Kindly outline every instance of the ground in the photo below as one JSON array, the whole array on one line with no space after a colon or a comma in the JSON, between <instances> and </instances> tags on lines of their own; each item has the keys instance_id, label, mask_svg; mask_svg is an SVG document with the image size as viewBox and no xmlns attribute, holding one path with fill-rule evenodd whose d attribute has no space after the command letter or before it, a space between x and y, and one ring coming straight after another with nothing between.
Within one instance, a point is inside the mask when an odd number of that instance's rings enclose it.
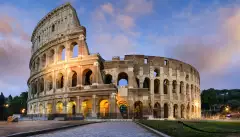
<instances>
[{"instance_id":1,"label":"ground","mask_svg":"<svg viewBox=\"0 0 240 137\"><path fill-rule=\"evenodd\" d=\"M198 131L185 126L177 121L170 121L142 120L140 122L151 127L171 136L178 137L182 137L183 134L184 136L185 137L193 137L191 136L198 137L240 137L240 121L231 122L209 121L183 121L183 122L191 127L202 130L212 132L220 132L218 133L210 133ZM238 132L233 134L232 133L232 132Z\"/></svg>"},{"instance_id":2,"label":"ground","mask_svg":"<svg viewBox=\"0 0 240 137\"><path fill-rule=\"evenodd\" d=\"M77 127L70 129L53 132L50 133L37 135L36 137L78 137L76 136L87 137L157 137L155 134L151 133L145 129L133 122L105 122L103 123L99 123L93 124Z\"/></svg>"},{"instance_id":3,"label":"ground","mask_svg":"<svg viewBox=\"0 0 240 137\"><path fill-rule=\"evenodd\" d=\"M80 124L84 123L84 121L19 121L21 122L12 123L4 122L0 122L0 136L4 136L21 132L27 132L32 131L41 130L49 128L55 128L63 126L71 125Z\"/></svg>"}]
</instances>

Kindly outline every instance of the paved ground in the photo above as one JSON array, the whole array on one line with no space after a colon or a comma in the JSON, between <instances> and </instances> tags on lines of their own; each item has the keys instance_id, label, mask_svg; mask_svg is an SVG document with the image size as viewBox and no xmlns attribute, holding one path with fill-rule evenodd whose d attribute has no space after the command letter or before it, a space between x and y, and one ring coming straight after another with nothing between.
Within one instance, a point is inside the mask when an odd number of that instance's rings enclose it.
<instances>
[{"instance_id":1,"label":"paved ground","mask_svg":"<svg viewBox=\"0 0 240 137\"><path fill-rule=\"evenodd\" d=\"M43 134L35 136L36 137L155 137L157 136L152 133L141 127L133 122L105 122L103 123L99 123L87 125L82 126L70 129L62 130L45 134Z\"/></svg>"},{"instance_id":2,"label":"paved ground","mask_svg":"<svg viewBox=\"0 0 240 137\"><path fill-rule=\"evenodd\" d=\"M0 122L0 137L21 132L27 132L32 131L41 130L49 128L55 128L63 126L79 124L83 123L83 121L19 121L21 122L12 123L4 122Z\"/></svg>"}]
</instances>

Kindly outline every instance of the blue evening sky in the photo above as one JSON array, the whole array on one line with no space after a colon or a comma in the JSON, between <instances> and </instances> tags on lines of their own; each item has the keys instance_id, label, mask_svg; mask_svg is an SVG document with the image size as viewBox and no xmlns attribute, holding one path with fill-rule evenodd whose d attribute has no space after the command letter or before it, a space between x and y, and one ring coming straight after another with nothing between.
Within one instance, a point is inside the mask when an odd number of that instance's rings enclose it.
<instances>
[{"instance_id":1,"label":"blue evening sky","mask_svg":"<svg viewBox=\"0 0 240 137\"><path fill-rule=\"evenodd\" d=\"M199 70L201 78L201 89L215 88L222 89L240 88L238 82L240 75L238 70L240 69L239 63L240 43L240 1L236 0L119 0L69 0L77 12L81 24L87 28L87 42L91 53L100 53L103 58L110 60L112 56L120 56L122 57L126 54L140 54L162 56L174 58L184 61L191 64ZM40 19L53 9L68 1L66 0L41 0L37 1L33 0L0 0L0 92L7 96L10 94L15 95L27 90L27 80L30 74L29 69L30 51L31 47L30 38L32 31Z\"/></svg>"}]
</instances>

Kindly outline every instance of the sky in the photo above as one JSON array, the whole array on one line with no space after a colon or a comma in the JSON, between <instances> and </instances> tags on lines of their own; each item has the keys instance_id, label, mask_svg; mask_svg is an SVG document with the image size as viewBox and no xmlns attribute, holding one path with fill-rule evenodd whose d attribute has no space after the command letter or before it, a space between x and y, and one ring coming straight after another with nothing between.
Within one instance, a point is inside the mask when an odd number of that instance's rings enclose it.
<instances>
[{"instance_id":1,"label":"sky","mask_svg":"<svg viewBox=\"0 0 240 137\"><path fill-rule=\"evenodd\" d=\"M111 60L112 56L119 56L122 58L127 54L139 54L159 56L163 56L177 59L193 65L200 73L201 90L210 88L223 89L231 89L240 88L239 80L240 76L240 42L240 1L236 0L119 0L121 1L113 0L44 0L39 1L29 0L0 0L0 92L3 92L5 96L12 95L14 96L28 90L27 81L30 75L29 67L31 44L30 40L31 34L38 21L53 9L69 1L77 12L81 25L85 26L87 30L87 42L91 53L100 53L103 58L107 60Z\"/></svg>"}]
</instances>

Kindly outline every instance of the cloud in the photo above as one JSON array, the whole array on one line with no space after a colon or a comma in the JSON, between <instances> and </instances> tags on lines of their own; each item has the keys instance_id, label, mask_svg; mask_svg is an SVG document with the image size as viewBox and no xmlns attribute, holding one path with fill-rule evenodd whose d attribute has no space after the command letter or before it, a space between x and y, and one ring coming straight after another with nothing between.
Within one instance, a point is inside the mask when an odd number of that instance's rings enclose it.
<instances>
[{"instance_id":1,"label":"cloud","mask_svg":"<svg viewBox=\"0 0 240 137\"><path fill-rule=\"evenodd\" d=\"M116 25L117 23L119 27L120 26L123 30L128 30L134 27L135 25L134 19L131 17L127 15L125 15L119 14L116 18Z\"/></svg>"},{"instance_id":2,"label":"cloud","mask_svg":"<svg viewBox=\"0 0 240 137\"><path fill-rule=\"evenodd\" d=\"M108 3L101 5L101 9L106 13L111 14L109 15L113 15L114 10L112 4L111 3Z\"/></svg>"},{"instance_id":3,"label":"cloud","mask_svg":"<svg viewBox=\"0 0 240 137\"><path fill-rule=\"evenodd\" d=\"M94 44L93 50L101 53L101 55L110 58L117 55L122 56L126 54L133 53L135 49L138 42L137 38L142 34L137 29L136 21L143 16L147 14L152 12L153 5L152 1L146 0L131 0L129 1L124 1L124 4L121 6L110 3L105 3L96 8L92 15L92 26L94 30L92 41L94 41L93 46Z\"/></svg>"},{"instance_id":4,"label":"cloud","mask_svg":"<svg viewBox=\"0 0 240 137\"><path fill-rule=\"evenodd\" d=\"M137 15L142 15L151 13L153 10L153 2L150 0L128 0L126 5L124 9L125 9L125 12L130 14Z\"/></svg>"},{"instance_id":5,"label":"cloud","mask_svg":"<svg viewBox=\"0 0 240 137\"><path fill-rule=\"evenodd\" d=\"M8 91L8 95L10 91L12 95L16 95L20 92L23 92L24 86L26 90L26 85L27 85L26 81L29 76L30 72L29 71L28 65L30 57L30 43L28 34L26 34L23 30L22 26L19 24L18 20L10 16L1 14L0 27L0 65L1 63L0 72L1 77L0 80L0 89L2 90L6 90ZM15 89L20 89L23 91L12 91Z\"/></svg>"},{"instance_id":6,"label":"cloud","mask_svg":"<svg viewBox=\"0 0 240 137\"><path fill-rule=\"evenodd\" d=\"M208 15L204 14L194 18L199 18L199 20L203 20L206 22L196 22L191 25L196 26L205 26L200 28L193 28L199 31L206 32L210 31L210 35L209 33L198 35L186 35L181 37L178 44L169 48L168 50L169 54L179 59L187 62L194 65L200 72L204 73L211 74L211 76L216 75L222 75L225 71L231 67L236 66L232 61L235 57L239 57L240 49L240 28L237 22L240 22L240 9L230 8L221 8Z\"/></svg>"}]
</instances>

